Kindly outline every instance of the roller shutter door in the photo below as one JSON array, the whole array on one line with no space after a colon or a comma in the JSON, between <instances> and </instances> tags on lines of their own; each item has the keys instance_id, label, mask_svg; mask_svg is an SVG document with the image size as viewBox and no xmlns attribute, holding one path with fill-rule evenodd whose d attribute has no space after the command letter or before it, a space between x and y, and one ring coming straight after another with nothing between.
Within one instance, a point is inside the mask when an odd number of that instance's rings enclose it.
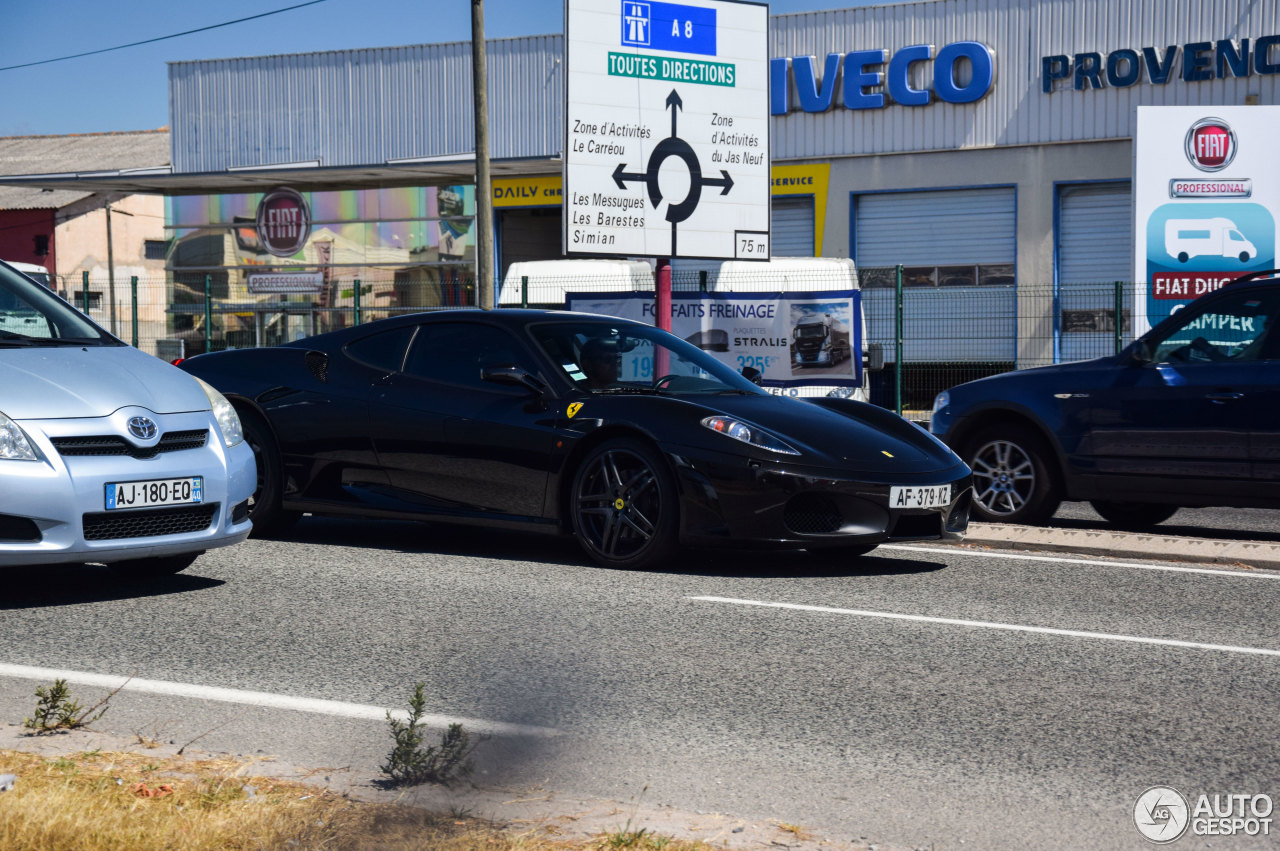
<instances>
[{"instance_id":1,"label":"roller shutter door","mask_svg":"<svg viewBox=\"0 0 1280 851\"><path fill-rule=\"evenodd\" d=\"M1014 263L1016 255L1016 217L1015 190L1006 188L889 193L862 195L857 198L855 225L855 260L860 267L921 266L986 265Z\"/></svg>"},{"instance_id":2,"label":"roller shutter door","mask_svg":"<svg viewBox=\"0 0 1280 851\"><path fill-rule=\"evenodd\" d=\"M1134 263L1132 231L1132 190L1130 182L1068 186L1059 190L1059 227L1056 263L1059 302L1061 311L1055 360L1072 361L1108 355L1115 351L1115 281L1130 282ZM1132 340L1131 294L1126 286L1123 291L1121 309L1122 339Z\"/></svg>"},{"instance_id":3,"label":"roller shutter door","mask_svg":"<svg viewBox=\"0 0 1280 851\"><path fill-rule=\"evenodd\" d=\"M1063 285L1106 283L1131 280L1133 267L1132 210L1132 191L1129 182L1118 184L1064 186L1059 195L1058 282Z\"/></svg>"}]
</instances>

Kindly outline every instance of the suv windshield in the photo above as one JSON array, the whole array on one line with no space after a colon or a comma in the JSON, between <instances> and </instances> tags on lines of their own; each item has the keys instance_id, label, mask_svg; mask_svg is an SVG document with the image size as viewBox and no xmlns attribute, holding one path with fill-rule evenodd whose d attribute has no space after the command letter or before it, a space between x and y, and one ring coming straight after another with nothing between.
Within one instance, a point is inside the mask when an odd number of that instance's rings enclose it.
<instances>
[{"instance_id":1,"label":"suv windshield","mask_svg":"<svg viewBox=\"0 0 1280 851\"><path fill-rule=\"evenodd\" d=\"M666 332L649 326L578 321L542 323L531 328L534 338L547 355L579 389L594 393L668 393L674 395L733 393L765 394L764 391L706 352Z\"/></svg>"},{"instance_id":2,"label":"suv windshield","mask_svg":"<svg viewBox=\"0 0 1280 851\"><path fill-rule=\"evenodd\" d=\"M6 266L0 265L0 348L43 347L65 345L122 345L48 289L40 286Z\"/></svg>"}]
</instances>

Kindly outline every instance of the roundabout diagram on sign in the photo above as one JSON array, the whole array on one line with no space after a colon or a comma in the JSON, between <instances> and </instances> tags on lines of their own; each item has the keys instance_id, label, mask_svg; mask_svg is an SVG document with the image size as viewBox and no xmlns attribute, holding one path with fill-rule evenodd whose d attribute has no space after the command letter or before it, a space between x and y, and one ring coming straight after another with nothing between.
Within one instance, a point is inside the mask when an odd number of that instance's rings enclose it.
<instances>
[{"instance_id":1,"label":"roundabout diagram on sign","mask_svg":"<svg viewBox=\"0 0 1280 851\"><path fill-rule=\"evenodd\" d=\"M701 164L693 148L678 135L678 111L683 110L683 102L674 88L666 99L667 108L671 110L671 135L659 142L651 154L644 173L625 172L626 163L619 162L612 175L619 189L626 189L626 182L642 182L646 184L650 203L656 209L664 199L659 184L659 172L664 162L671 157L678 157L689 171L689 190L685 198L678 203L670 202L665 218L671 225L671 254L677 254L677 225L691 216L697 208L704 186L722 187L720 195L726 195L732 190L734 183L727 170L721 169L719 178L703 177Z\"/></svg>"}]
</instances>

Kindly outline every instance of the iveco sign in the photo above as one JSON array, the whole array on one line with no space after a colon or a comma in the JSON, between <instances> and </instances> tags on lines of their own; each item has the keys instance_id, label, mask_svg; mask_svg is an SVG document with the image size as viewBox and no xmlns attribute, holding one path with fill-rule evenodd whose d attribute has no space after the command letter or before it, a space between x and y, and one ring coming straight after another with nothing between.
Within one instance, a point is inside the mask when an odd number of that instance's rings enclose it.
<instances>
[{"instance_id":1,"label":"iveco sign","mask_svg":"<svg viewBox=\"0 0 1280 851\"><path fill-rule=\"evenodd\" d=\"M783 115L797 108L806 112L824 112L837 103L849 109L881 109L891 102L907 106L926 106L936 99L947 103L964 104L978 101L989 93L994 82L995 62L993 51L981 42L963 41L948 44L937 50L930 44L911 45L898 50L891 57L886 49L855 51L846 54L829 53L819 74L816 57L802 56L770 59L770 102L772 115ZM793 107L790 98L794 90L797 102Z\"/></svg>"}]
</instances>

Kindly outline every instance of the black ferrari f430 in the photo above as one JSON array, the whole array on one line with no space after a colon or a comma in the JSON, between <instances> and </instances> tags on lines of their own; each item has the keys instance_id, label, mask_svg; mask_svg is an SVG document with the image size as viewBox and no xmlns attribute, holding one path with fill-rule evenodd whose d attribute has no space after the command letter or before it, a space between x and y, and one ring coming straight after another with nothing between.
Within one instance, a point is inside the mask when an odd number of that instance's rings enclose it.
<instances>
[{"instance_id":1,"label":"black ferrari f430","mask_svg":"<svg viewBox=\"0 0 1280 851\"><path fill-rule=\"evenodd\" d=\"M957 538L965 533L971 500L970 469L943 444L918 426L876 406L840 398L793 399L770 394L692 344L654 327L616 318L563 312L454 310L394 317L269 348L221 352L189 358L180 366L215 386L236 405L258 462L258 488L250 507L256 535L282 531L302 513L440 521L573 535L599 565L626 568L654 566L683 546L825 548L856 557L885 541Z\"/></svg>"}]
</instances>

